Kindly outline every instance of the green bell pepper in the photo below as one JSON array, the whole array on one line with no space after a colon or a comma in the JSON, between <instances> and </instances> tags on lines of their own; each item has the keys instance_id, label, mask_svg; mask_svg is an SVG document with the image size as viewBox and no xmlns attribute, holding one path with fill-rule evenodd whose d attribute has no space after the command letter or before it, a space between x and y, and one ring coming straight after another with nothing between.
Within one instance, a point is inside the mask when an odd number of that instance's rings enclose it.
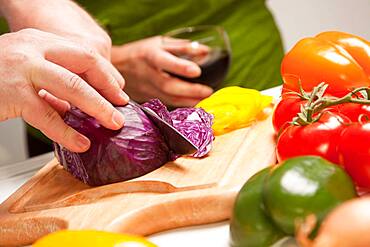
<instances>
[{"instance_id":1,"label":"green bell pepper","mask_svg":"<svg viewBox=\"0 0 370 247\"><path fill-rule=\"evenodd\" d=\"M354 184L351 179L342 168L319 157L313 156L302 156L286 160L277 166L265 169L255 175L243 186L236 200L230 226L231 242L231 247L257 246L269 246L278 240L285 236L293 236L296 230L296 225L303 222L308 215L314 215L317 221L317 225L313 234L314 235L325 216L335 207L345 201L357 196Z\"/></svg>"},{"instance_id":2,"label":"green bell pepper","mask_svg":"<svg viewBox=\"0 0 370 247\"><path fill-rule=\"evenodd\" d=\"M262 195L263 183L271 168L265 168L265 169L256 174L248 180L246 184L242 188L236 200L230 226L231 240L231 247L252 246L269 246L281 238L285 235L271 220L266 214L264 208Z\"/></svg>"}]
</instances>

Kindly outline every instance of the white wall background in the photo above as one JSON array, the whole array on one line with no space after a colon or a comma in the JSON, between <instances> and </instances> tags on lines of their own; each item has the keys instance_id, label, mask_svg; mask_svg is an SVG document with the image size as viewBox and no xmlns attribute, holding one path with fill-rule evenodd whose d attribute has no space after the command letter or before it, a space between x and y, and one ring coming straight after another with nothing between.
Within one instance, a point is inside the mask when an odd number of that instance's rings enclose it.
<instances>
[{"instance_id":1,"label":"white wall background","mask_svg":"<svg viewBox=\"0 0 370 247\"><path fill-rule=\"evenodd\" d=\"M279 27L286 50L290 49L297 41L304 37L313 36L318 33L324 31L334 30L347 32L358 35L370 41L370 0L267 0L267 5L272 12Z\"/></svg>"},{"instance_id":2,"label":"white wall background","mask_svg":"<svg viewBox=\"0 0 370 247\"><path fill-rule=\"evenodd\" d=\"M24 125L21 119L13 119L4 122L0 122L0 166L5 164L18 162L26 159L27 158L26 139L26 135Z\"/></svg>"},{"instance_id":3,"label":"white wall background","mask_svg":"<svg viewBox=\"0 0 370 247\"><path fill-rule=\"evenodd\" d=\"M356 34L370 40L370 0L267 0L267 4L273 14L280 29L286 50L290 49L298 40L304 37L311 36L323 31L332 30L339 30L351 33ZM18 119L0 123L0 165L20 161L26 159L25 133L22 121Z\"/></svg>"}]
</instances>

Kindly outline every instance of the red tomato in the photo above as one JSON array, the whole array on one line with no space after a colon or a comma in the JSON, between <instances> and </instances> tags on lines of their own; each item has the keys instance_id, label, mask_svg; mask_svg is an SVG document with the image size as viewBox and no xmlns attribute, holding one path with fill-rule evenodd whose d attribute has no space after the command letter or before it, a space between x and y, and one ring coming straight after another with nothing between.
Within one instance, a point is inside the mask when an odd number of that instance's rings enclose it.
<instances>
[{"instance_id":1,"label":"red tomato","mask_svg":"<svg viewBox=\"0 0 370 247\"><path fill-rule=\"evenodd\" d=\"M341 135L340 140L338 147L339 158L340 162L358 186L369 189L370 187L370 123L360 124L362 123L354 123L344 129Z\"/></svg>"},{"instance_id":2,"label":"red tomato","mask_svg":"<svg viewBox=\"0 0 370 247\"><path fill-rule=\"evenodd\" d=\"M301 106L307 102L307 100L303 99L297 95L284 93L282 95L282 99L277 105L274 112L272 120L275 132L280 132L284 129L289 126L289 121L290 123L295 116L301 111ZM370 120L370 105L365 105L357 103L343 103L338 105L332 106L324 109L324 111L329 111L335 113L339 113L349 118L353 122L358 122L361 120L366 121L366 117Z\"/></svg>"},{"instance_id":3,"label":"red tomato","mask_svg":"<svg viewBox=\"0 0 370 247\"><path fill-rule=\"evenodd\" d=\"M335 110L340 113L346 116L353 122L358 122L360 117L365 116L369 117L370 119L370 105L365 105L354 103L346 103L338 105L337 105Z\"/></svg>"},{"instance_id":4,"label":"red tomato","mask_svg":"<svg viewBox=\"0 0 370 247\"><path fill-rule=\"evenodd\" d=\"M300 112L300 109L301 105L305 103L306 101L302 99L298 96L291 95L293 96L286 97L281 100L276 107L273 116L272 120L275 131L278 132L282 130L282 128L285 128L289 126L288 122L291 122L294 117Z\"/></svg>"},{"instance_id":5,"label":"red tomato","mask_svg":"<svg viewBox=\"0 0 370 247\"><path fill-rule=\"evenodd\" d=\"M329 112L324 112L319 121L313 123L305 126L299 126L291 125L282 132L278 139L276 149L278 161L280 162L288 158L303 155L317 155L335 163L339 163L339 156L337 151L337 147L340 140L340 135L343 130L350 122L348 118L340 114Z\"/></svg>"}]
</instances>

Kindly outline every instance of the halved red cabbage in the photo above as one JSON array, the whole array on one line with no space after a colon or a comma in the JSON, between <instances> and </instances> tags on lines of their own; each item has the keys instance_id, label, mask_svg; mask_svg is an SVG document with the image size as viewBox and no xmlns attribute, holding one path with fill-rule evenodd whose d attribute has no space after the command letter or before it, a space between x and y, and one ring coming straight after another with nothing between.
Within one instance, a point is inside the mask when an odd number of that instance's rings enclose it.
<instances>
[{"instance_id":1,"label":"halved red cabbage","mask_svg":"<svg viewBox=\"0 0 370 247\"><path fill-rule=\"evenodd\" d=\"M213 116L200 108L179 108L169 113L173 122L173 126L180 132L190 140L194 145L198 147L198 151L191 156L195 157L202 157L209 153L212 147L212 143L214 139L212 128Z\"/></svg>"},{"instance_id":2,"label":"halved red cabbage","mask_svg":"<svg viewBox=\"0 0 370 247\"><path fill-rule=\"evenodd\" d=\"M103 127L93 118L74 107L65 115L64 120L67 124L75 129L89 138L91 142L91 146L89 150L83 153L77 153L71 152L59 144L54 143L56 157L63 166L68 171L77 178L90 185L101 185L128 180L145 174L160 167L168 161L173 160L178 156L169 148L159 130L151 121L140 108L129 103L128 105L120 107L116 107L125 117L125 126L119 130L110 130ZM192 156L197 157L201 157L207 154L210 150L214 137L211 128L213 117L202 109L196 108L180 108L170 112L167 109L159 100L151 100L143 105L153 110L160 117L172 125L193 142L200 150Z\"/></svg>"},{"instance_id":3,"label":"halved red cabbage","mask_svg":"<svg viewBox=\"0 0 370 247\"><path fill-rule=\"evenodd\" d=\"M124 127L116 131L107 129L103 127L93 118L85 114L76 108L72 108L65 116L64 121L69 125L86 136L91 140L91 146L89 150L83 153L77 153L71 152L55 142L54 144L56 157L66 170L79 179L90 185L100 185L122 181L138 177L158 168L171 159L168 147L158 129L138 107L129 104L122 107L116 107L125 117L125 123Z\"/></svg>"},{"instance_id":4,"label":"halved red cabbage","mask_svg":"<svg viewBox=\"0 0 370 247\"><path fill-rule=\"evenodd\" d=\"M161 119L165 121L169 124L173 126L173 123L169 112L166 106L158 99L151 99L151 100L141 105L148 108L154 111Z\"/></svg>"},{"instance_id":5,"label":"halved red cabbage","mask_svg":"<svg viewBox=\"0 0 370 247\"><path fill-rule=\"evenodd\" d=\"M197 152L191 156L195 157L203 157L211 150L214 137L212 129L213 116L200 108L177 108L176 110L169 112L164 104L160 100L156 99L153 99L148 102L143 104L143 106L147 107L157 113L157 115L170 124L185 136L198 148L198 152Z\"/></svg>"}]
</instances>

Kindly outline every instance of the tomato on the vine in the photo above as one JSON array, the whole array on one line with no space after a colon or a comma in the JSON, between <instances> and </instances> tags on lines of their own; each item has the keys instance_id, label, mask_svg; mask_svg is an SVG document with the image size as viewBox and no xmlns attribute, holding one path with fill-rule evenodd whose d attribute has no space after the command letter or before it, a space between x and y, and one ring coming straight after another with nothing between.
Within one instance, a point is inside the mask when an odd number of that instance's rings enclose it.
<instances>
[{"instance_id":1,"label":"tomato on the vine","mask_svg":"<svg viewBox=\"0 0 370 247\"><path fill-rule=\"evenodd\" d=\"M318 155L344 167L360 187L370 189L370 42L360 37L342 32L324 32L314 37L302 39L287 53L282 62L281 69L281 74L284 82L282 90L282 99L276 108L273 118L273 123L275 130L279 135L276 148L278 160L281 161L291 157L305 155ZM286 124L292 121L294 125Z\"/></svg>"},{"instance_id":2,"label":"tomato on the vine","mask_svg":"<svg viewBox=\"0 0 370 247\"><path fill-rule=\"evenodd\" d=\"M340 113L344 115L349 118L352 122L357 122L363 118L370 118L370 105L365 105L354 103L345 103L343 104L337 105L335 110Z\"/></svg>"},{"instance_id":3,"label":"tomato on the vine","mask_svg":"<svg viewBox=\"0 0 370 247\"><path fill-rule=\"evenodd\" d=\"M338 143L340 142L340 134L347 125L350 124L350 120L346 117L338 113L333 113L328 111L323 113L318 121L304 126L296 125L291 125L282 132L278 139L276 149L278 161L280 162L292 157L304 155L315 155L320 156L332 162L337 163L339 162L339 156L337 150Z\"/></svg>"},{"instance_id":4,"label":"tomato on the vine","mask_svg":"<svg viewBox=\"0 0 370 247\"><path fill-rule=\"evenodd\" d=\"M276 133L282 132L285 128L289 127L289 123L291 123L293 119L301 110L301 106L305 104L308 101L297 95L291 95L282 99L277 105L274 112L272 119L273 126ZM366 105L355 103L345 103L329 107L324 110L327 111L340 114L345 116L353 122L357 122L362 119L366 120L370 119L370 105Z\"/></svg>"},{"instance_id":5,"label":"tomato on the vine","mask_svg":"<svg viewBox=\"0 0 370 247\"><path fill-rule=\"evenodd\" d=\"M346 170L354 180L359 187L370 188L370 123L354 123L344 129L341 134L340 138L340 142L338 146L339 160Z\"/></svg>"},{"instance_id":6,"label":"tomato on the vine","mask_svg":"<svg viewBox=\"0 0 370 247\"><path fill-rule=\"evenodd\" d=\"M273 126L276 132L278 132L282 131L282 128L285 128L289 126L289 124L301 109L301 106L307 101L296 95L291 95L291 96L284 98L278 103L276 107L272 118Z\"/></svg>"}]
</instances>

